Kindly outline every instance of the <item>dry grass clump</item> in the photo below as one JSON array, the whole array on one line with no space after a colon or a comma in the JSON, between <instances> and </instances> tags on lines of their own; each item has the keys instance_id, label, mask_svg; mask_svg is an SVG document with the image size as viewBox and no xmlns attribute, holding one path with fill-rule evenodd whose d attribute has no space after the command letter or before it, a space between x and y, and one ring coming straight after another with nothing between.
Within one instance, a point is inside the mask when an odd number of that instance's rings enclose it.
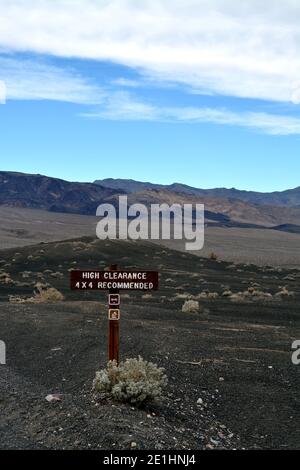
<instances>
[{"instance_id":1,"label":"dry grass clump","mask_svg":"<svg viewBox=\"0 0 300 470\"><path fill-rule=\"evenodd\" d=\"M222 293L222 297L231 297L233 294L233 292L229 289L225 289Z\"/></svg>"},{"instance_id":2,"label":"dry grass clump","mask_svg":"<svg viewBox=\"0 0 300 470\"><path fill-rule=\"evenodd\" d=\"M218 259L218 255L216 253L212 252L209 254L209 259L213 261L217 261Z\"/></svg>"},{"instance_id":3,"label":"dry grass clump","mask_svg":"<svg viewBox=\"0 0 300 470\"><path fill-rule=\"evenodd\" d=\"M201 300L201 299L208 300L214 300L218 298L219 296L220 295L216 292L211 292L207 290L205 290L198 294L197 298Z\"/></svg>"},{"instance_id":4,"label":"dry grass clump","mask_svg":"<svg viewBox=\"0 0 300 470\"><path fill-rule=\"evenodd\" d=\"M145 361L140 357L137 359L128 359L119 365L114 361L108 363L107 368L96 373L96 377L93 383L93 389L94 391L122 402L127 402L139 405L149 401L153 401L159 399L162 395L163 390L167 383L167 378L165 374L165 370L150 362Z\"/></svg>"},{"instance_id":5,"label":"dry grass clump","mask_svg":"<svg viewBox=\"0 0 300 470\"><path fill-rule=\"evenodd\" d=\"M266 292L256 289L253 287L249 287L248 290L247 290L243 292L239 292L230 296L229 297L231 301L237 301L235 302L242 301L269 301L273 299L273 297L271 293Z\"/></svg>"},{"instance_id":6,"label":"dry grass clump","mask_svg":"<svg viewBox=\"0 0 300 470\"><path fill-rule=\"evenodd\" d=\"M49 287L43 288L43 285L41 285L37 284L36 289L37 287L37 291L35 291L35 296L27 300L31 300L34 303L45 303L60 302L64 300L64 298L63 294L56 289L52 287Z\"/></svg>"},{"instance_id":7,"label":"dry grass clump","mask_svg":"<svg viewBox=\"0 0 300 470\"><path fill-rule=\"evenodd\" d=\"M35 286L36 290L34 292L34 296L29 298L24 298L17 296L9 296L9 302L14 303L32 303L36 304L51 303L60 302L64 300L63 294L56 289L47 285L38 282Z\"/></svg>"},{"instance_id":8,"label":"dry grass clump","mask_svg":"<svg viewBox=\"0 0 300 470\"><path fill-rule=\"evenodd\" d=\"M8 285L13 285L14 283L14 282L11 278L9 273L4 272L0 272L0 283Z\"/></svg>"},{"instance_id":9,"label":"dry grass clump","mask_svg":"<svg viewBox=\"0 0 300 470\"><path fill-rule=\"evenodd\" d=\"M187 293L176 293L175 296L175 300L190 300L194 297L191 294Z\"/></svg>"},{"instance_id":10,"label":"dry grass clump","mask_svg":"<svg viewBox=\"0 0 300 470\"><path fill-rule=\"evenodd\" d=\"M292 297L295 295L294 292L289 291L287 287L285 286L280 288L281 290L275 294L275 297L281 299L285 298Z\"/></svg>"}]
</instances>

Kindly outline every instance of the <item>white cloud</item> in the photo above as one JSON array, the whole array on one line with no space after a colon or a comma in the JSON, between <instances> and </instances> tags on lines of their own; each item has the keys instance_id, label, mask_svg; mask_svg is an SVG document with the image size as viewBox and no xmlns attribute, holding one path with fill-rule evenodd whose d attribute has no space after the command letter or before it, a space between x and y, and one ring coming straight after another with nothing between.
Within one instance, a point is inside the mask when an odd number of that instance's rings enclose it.
<instances>
[{"instance_id":1,"label":"white cloud","mask_svg":"<svg viewBox=\"0 0 300 470\"><path fill-rule=\"evenodd\" d=\"M292 102L297 105L298 104L300 104L300 82L296 83L295 83L293 88L292 95Z\"/></svg>"},{"instance_id":2,"label":"white cloud","mask_svg":"<svg viewBox=\"0 0 300 470\"><path fill-rule=\"evenodd\" d=\"M0 80L0 104L5 104L6 102L6 85L4 81Z\"/></svg>"},{"instance_id":3,"label":"white cloud","mask_svg":"<svg viewBox=\"0 0 300 470\"><path fill-rule=\"evenodd\" d=\"M63 69L43 63L30 60L17 60L11 57L3 56L0 59L0 79L6 84L6 98L18 100L52 100L69 102L83 104L98 104L102 102L104 92L98 87L90 83L72 70Z\"/></svg>"},{"instance_id":4,"label":"white cloud","mask_svg":"<svg viewBox=\"0 0 300 470\"><path fill-rule=\"evenodd\" d=\"M159 121L162 117L160 108L143 102L133 97L126 92L117 92L108 94L102 106L98 109L89 113L82 114L82 116L93 118L97 118L113 120L132 120L155 121Z\"/></svg>"},{"instance_id":5,"label":"white cloud","mask_svg":"<svg viewBox=\"0 0 300 470\"><path fill-rule=\"evenodd\" d=\"M256 98L287 102L294 101L293 83L300 78L300 2L296 0L253 0L245 2L234 0L58 0L9 0L0 0L0 47L15 51L31 51L68 57L79 57L103 60L110 60L139 69L150 76L162 80L177 81L196 89L233 96Z\"/></svg>"},{"instance_id":6,"label":"white cloud","mask_svg":"<svg viewBox=\"0 0 300 470\"><path fill-rule=\"evenodd\" d=\"M235 112L225 109L217 109L205 107L161 107L155 106L149 103L144 103L132 97L124 91L123 93L116 93L107 97L102 106L96 111L83 114L83 117L99 119L142 121L152 121L186 123L209 123L244 127L251 128L270 135L300 135L300 119L288 116L271 114L259 112Z\"/></svg>"},{"instance_id":7,"label":"white cloud","mask_svg":"<svg viewBox=\"0 0 300 470\"><path fill-rule=\"evenodd\" d=\"M134 80L121 77L112 81L111 84L114 85L126 88L137 88L141 86L141 82Z\"/></svg>"}]
</instances>

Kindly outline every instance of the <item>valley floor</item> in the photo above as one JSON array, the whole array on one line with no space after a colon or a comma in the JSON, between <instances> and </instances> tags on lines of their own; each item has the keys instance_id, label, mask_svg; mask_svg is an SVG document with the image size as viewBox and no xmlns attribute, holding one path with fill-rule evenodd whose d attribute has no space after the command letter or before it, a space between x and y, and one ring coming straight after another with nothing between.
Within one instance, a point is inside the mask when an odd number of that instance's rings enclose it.
<instances>
[{"instance_id":1,"label":"valley floor","mask_svg":"<svg viewBox=\"0 0 300 470\"><path fill-rule=\"evenodd\" d=\"M267 265L291 267L300 267L300 234L296 234L262 228L262 229L230 227L216 227L205 228L205 242L204 249L193 254L202 257L208 257L212 251L216 253L221 260L242 263L253 263L257 265ZM56 241L85 236L95 237L98 218L89 216L55 213L39 210L6 207L0 205L0 249L7 249L33 245L37 243ZM159 244L181 251L185 250L183 241L160 241Z\"/></svg>"}]
</instances>

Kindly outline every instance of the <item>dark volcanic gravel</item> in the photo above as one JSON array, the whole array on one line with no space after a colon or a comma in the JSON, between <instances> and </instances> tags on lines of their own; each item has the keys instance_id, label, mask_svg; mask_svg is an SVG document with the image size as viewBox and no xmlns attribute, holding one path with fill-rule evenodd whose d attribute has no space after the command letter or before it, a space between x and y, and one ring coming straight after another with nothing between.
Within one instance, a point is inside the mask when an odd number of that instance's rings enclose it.
<instances>
[{"instance_id":1,"label":"dark volcanic gravel","mask_svg":"<svg viewBox=\"0 0 300 470\"><path fill-rule=\"evenodd\" d=\"M92 245L85 239L80 249L68 251L67 242L39 246L0 253L0 268L11 275L13 285L0 284L0 338L7 344L7 366L0 366L0 449L131 449L196 449L269 448L284 449L299 448L300 438L299 427L300 417L298 396L300 367L291 363L291 344L296 339L300 339L299 288L299 272L295 270L289 272L252 266L235 266L196 258L147 244L111 243ZM106 297L104 293L71 293L68 288L68 269L75 266L85 268L108 264L118 259L125 268L135 267L157 269L161 272L161 288L149 298L143 299L140 293L122 297L121 354L123 358L140 356L165 367L169 382L163 401L143 409L95 398L90 390L96 371L105 366L107 358L107 322ZM63 303L40 305L7 303L9 295L32 296L33 284L39 279L61 290L68 299ZM221 296L226 285L234 292L246 289L256 281L262 290L274 294L284 285L295 295L282 300L235 302ZM183 299L175 299L176 293L198 294L205 290L220 293L216 300L199 300L210 312L208 319L198 314L182 313ZM49 404L45 399L48 394L61 394L61 401ZM29 279L22 276L23 271L31 272ZM53 277L50 273L59 271L63 276Z\"/></svg>"}]
</instances>

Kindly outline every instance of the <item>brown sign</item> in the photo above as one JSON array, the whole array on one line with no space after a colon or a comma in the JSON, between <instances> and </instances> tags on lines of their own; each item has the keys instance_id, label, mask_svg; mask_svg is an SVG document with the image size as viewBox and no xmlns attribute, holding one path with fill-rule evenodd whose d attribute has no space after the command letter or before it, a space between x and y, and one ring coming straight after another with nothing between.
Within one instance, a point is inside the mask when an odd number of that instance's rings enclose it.
<instances>
[{"instance_id":1,"label":"brown sign","mask_svg":"<svg viewBox=\"0 0 300 470\"><path fill-rule=\"evenodd\" d=\"M119 321L120 319L120 310L118 309L109 309L109 320L112 321Z\"/></svg>"},{"instance_id":2,"label":"brown sign","mask_svg":"<svg viewBox=\"0 0 300 470\"><path fill-rule=\"evenodd\" d=\"M143 291L158 290L159 284L159 273L152 271L92 271L88 270L82 271L71 271L70 275L71 277L71 290L108 290L112 291L123 290L132 290Z\"/></svg>"},{"instance_id":3,"label":"brown sign","mask_svg":"<svg viewBox=\"0 0 300 470\"><path fill-rule=\"evenodd\" d=\"M120 295L118 294L109 294L109 302L108 302L110 306L119 306L120 304Z\"/></svg>"}]
</instances>

